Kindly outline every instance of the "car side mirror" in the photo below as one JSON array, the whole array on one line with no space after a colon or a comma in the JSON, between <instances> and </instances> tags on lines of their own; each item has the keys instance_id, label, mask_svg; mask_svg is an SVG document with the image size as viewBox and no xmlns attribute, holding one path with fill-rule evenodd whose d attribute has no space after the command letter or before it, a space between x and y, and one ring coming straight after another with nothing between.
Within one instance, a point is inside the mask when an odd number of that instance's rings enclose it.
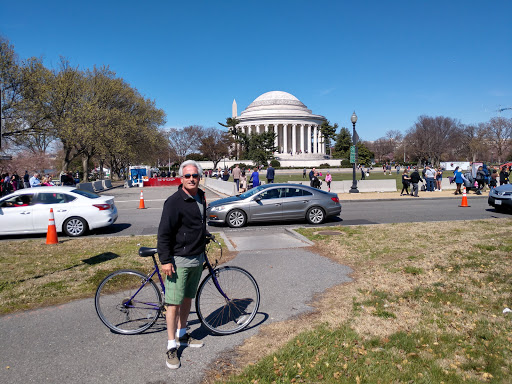
<instances>
[{"instance_id":1,"label":"car side mirror","mask_svg":"<svg viewBox=\"0 0 512 384\"><path fill-rule=\"evenodd\" d=\"M254 197L254 201L258 202L262 200L262 198L259 194L258 196Z\"/></svg>"}]
</instances>

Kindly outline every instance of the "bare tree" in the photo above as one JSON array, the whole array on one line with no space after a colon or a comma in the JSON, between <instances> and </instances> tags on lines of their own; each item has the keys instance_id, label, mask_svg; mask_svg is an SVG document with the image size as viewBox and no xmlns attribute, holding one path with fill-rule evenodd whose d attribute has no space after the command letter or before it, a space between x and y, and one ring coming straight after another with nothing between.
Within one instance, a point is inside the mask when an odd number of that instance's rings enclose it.
<instances>
[{"instance_id":1,"label":"bare tree","mask_svg":"<svg viewBox=\"0 0 512 384\"><path fill-rule=\"evenodd\" d=\"M414 126L409 129L404 140L410 154L419 161L428 161L438 166L443 154L450 151L455 138L459 136L462 129L460 123L456 120L451 118L440 116L436 117L420 116Z\"/></svg>"},{"instance_id":2,"label":"bare tree","mask_svg":"<svg viewBox=\"0 0 512 384\"><path fill-rule=\"evenodd\" d=\"M487 138L497 150L498 161L500 164L504 154L508 148L510 140L512 137L512 118L508 119L500 117L496 117L491 119L489 123L486 124L486 128L487 132L486 134Z\"/></svg>"},{"instance_id":3,"label":"bare tree","mask_svg":"<svg viewBox=\"0 0 512 384\"><path fill-rule=\"evenodd\" d=\"M384 162L392 160L394 156L395 144L386 138L382 137L370 143L367 144L369 149L374 153L375 159L378 162Z\"/></svg>"},{"instance_id":4,"label":"bare tree","mask_svg":"<svg viewBox=\"0 0 512 384\"><path fill-rule=\"evenodd\" d=\"M234 140L230 133L212 127L205 130L201 139L199 149L201 152L208 160L213 161L214 165L213 168L216 169L218 164L220 160L228 156L230 151L230 146L233 144Z\"/></svg>"},{"instance_id":5,"label":"bare tree","mask_svg":"<svg viewBox=\"0 0 512 384\"><path fill-rule=\"evenodd\" d=\"M461 127L461 131L458 139L453 142L459 143L456 147L454 144L454 154L460 157L474 162L485 157L489 149L489 145L488 140L486 140L487 129L486 124L481 123L477 125L472 124Z\"/></svg>"},{"instance_id":6,"label":"bare tree","mask_svg":"<svg viewBox=\"0 0 512 384\"><path fill-rule=\"evenodd\" d=\"M168 131L168 136L170 148L175 152L178 157L179 163L183 162L188 154L192 153L197 151L201 143L200 139L203 136L204 128L200 126L192 125L194 126L188 126L182 129L172 128Z\"/></svg>"}]
</instances>

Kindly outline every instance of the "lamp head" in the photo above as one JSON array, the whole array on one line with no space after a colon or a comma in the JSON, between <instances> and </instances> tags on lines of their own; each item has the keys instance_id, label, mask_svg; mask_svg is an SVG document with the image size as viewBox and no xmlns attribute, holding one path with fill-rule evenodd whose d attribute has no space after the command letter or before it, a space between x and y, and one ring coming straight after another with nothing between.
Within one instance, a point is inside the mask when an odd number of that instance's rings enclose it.
<instances>
[{"instance_id":1,"label":"lamp head","mask_svg":"<svg viewBox=\"0 0 512 384\"><path fill-rule=\"evenodd\" d=\"M357 116L355 112L356 111L354 111L351 117L351 121L354 125L357 121Z\"/></svg>"}]
</instances>

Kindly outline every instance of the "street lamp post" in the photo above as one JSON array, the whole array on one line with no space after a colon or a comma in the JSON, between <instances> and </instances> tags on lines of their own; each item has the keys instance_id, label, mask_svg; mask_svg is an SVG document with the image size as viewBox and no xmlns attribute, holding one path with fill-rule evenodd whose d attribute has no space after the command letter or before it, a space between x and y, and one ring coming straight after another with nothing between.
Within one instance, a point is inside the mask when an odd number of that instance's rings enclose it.
<instances>
[{"instance_id":1,"label":"street lamp post","mask_svg":"<svg viewBox=\"0 0 512 384\"><path fill-rule=\"evenodd\" d=\"M356 132L355 127L357 120L357 116L355 112L356 111L354 111L351 117L351 121L353 125L353 134L352 139L354 147L355 154L353 166L353 183L351 188L348 193L359 193L357 186L356 173L356 163L358 159L358 153Z\"/></svg>"}]
</instances>

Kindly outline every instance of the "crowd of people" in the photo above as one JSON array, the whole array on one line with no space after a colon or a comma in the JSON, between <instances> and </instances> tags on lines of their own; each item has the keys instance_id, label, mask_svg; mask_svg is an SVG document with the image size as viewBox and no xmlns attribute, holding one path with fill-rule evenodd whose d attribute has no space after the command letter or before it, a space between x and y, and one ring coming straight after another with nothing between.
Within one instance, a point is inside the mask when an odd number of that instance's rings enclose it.
<instances>
[{"instance_id":1,"label":"crowd of people","mask_svg":"<svg viewBox=\"0 0 512 384\"><path fill-rule=\"evenodd\" d=\"M449 177L451 183L456 183L455 195L463 194L463 186L468 190L474 190L476 194L481 195L487 185L491 190L499 185L509 184L510 167L505 165L499 170L495 168L490 170L485 163L477 168L473 175L472 170L464 171L457 166L453 172L453 176ZM404 169L402 176L402 188L400 196L404 196L409 195L418 197L419 183L423 183L422 190L427 192L442 191L442 182L445 171L443 168L426 165L423 170L420 177L418 167L414 167L412 172L409 174L409 168ZM412 185L411 192L408 191Z\"/></svg>"},{"instance_id":2,"label":"crowd of people","mask_svg":"<svg viewBox=\"0 0 512 384\"><path fill-rule=\"evenodd\" d=\"M7 195L15 191L26 188L32 188L46 186L55 186L56 184L54 174L46 174L42 176L39 172L34 172L31 177L27 170L21 177L15 170L11 175L7 172L1 175L0 182L0 195L3 196ZM60 185L69 186L75 186L75 179L71 172L62 172L60 179Z\"/></svg>"}]
</instances>

